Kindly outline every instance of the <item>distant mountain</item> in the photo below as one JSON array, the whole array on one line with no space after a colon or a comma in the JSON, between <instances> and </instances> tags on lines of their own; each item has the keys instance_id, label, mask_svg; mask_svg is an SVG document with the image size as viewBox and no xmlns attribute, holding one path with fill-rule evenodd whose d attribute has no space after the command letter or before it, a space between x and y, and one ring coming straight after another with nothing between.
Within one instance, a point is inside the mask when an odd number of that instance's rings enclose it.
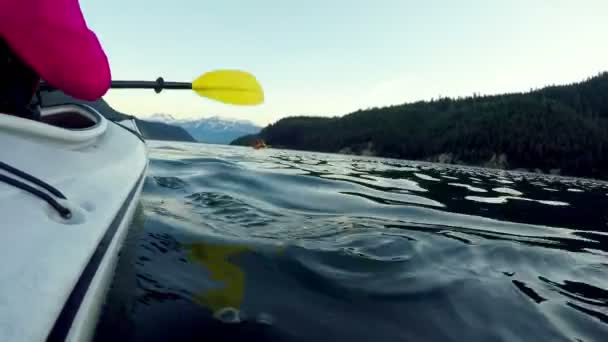
<instances>
[{"instance_id":1,"label":"distant mountain","mask_svg":"<svg viewBox=\"0 0 608 342\"><path fill-rule=\"evenodd\" d=\"M69 96L59 91L41 92L43 106L48 106L72 103L77 103L89 105L110 120L120 120L135 119L140 130L144 138L150 140L164 140L192 142L197 141L181 127L166 123L156 122L152 122L138 119L130 115L119 112L112 108L105 100L101 99L94 101L82 101Z\"/></svg>"},{"instance_id":2,"label":"distant mountain","mask_svg":"<svg viewBox=\"0 0 608 342\"><path fill-rule=\"evenodd\" d=\"M136 119L137 124L144 138L152 140L166 140L175 141L196 142L196 140L185 130L181 127L175 125L159 122L148 121L139 119Z\"/></svg>"},{"instance_id":3,"label":"distant mountain","mask_svg":"<svg viewBox=\"0 0 608 342\"><path fill-rule=\"evenodd\" d=\"M184 129L199 142L217 144L228 144L235 139L243 135L256 134L262 129L258 126L247 120L238 120L226 118L222 118L217 116L205 118L193 119L177 119L169 114L155 114L145 119L151 121L179 126Z\"/></svg>"},{"instance_id":4,"label":"distant mountain","mask_svg":"<svg viewBox=\"0 0 608 342\"><path fill-rule=\"evenodd\" d=\"M275 147L317 151L367 155L460 164L466 164L507 169L525 169L567 175L608 179L608 71L578 83L560 86L552 86L524 93L437 99L358 111L341 117L288 117L266 127L256 136L243 136L232 143L246 145L258 138Z\"/></svg>"},{"instance_id":5,"label":"distant mountain","mask_svg":"<svg viewBox=\"0 0 608 342\"><path fill-rule=\"evenodd\" d=\"M170 123L174 123L180 121L177 119L169 114L158 113L144 118L147 121L155 122Z\"/></svg>"}]
</instances>

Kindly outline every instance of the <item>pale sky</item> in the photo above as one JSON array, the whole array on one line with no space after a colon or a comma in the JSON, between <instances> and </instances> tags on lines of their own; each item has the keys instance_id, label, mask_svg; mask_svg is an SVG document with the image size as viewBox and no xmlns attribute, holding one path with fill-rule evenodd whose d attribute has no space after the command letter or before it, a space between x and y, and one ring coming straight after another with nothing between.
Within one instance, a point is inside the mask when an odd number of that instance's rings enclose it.
<instances>
[{"instance_id":1,"label":"pale sky","mask_svg":"<svg viewBox=\"0 0 608 342\"><path fill-rule=\"evenodd\" d=\"M524 91L546 85L578 81L608 69L608 0L453 0L323 0L217 0L213 1L195 0L80 0L88 25L98 34L109 57L114 79L156 79L159 75L169 81L191 81L203 72L219 69L242 69L254 74L265 89L266 103L257 107L238 107L219 104L200 98L188 91L168 91L157 95L152 91L114 90L105 99L118 110L143 117L155 113L167 113L179 118L217 115L250 120L263 125L289 115L343 115L361 108L403 103L435 97Z\"/></svg>"}]
</instances>

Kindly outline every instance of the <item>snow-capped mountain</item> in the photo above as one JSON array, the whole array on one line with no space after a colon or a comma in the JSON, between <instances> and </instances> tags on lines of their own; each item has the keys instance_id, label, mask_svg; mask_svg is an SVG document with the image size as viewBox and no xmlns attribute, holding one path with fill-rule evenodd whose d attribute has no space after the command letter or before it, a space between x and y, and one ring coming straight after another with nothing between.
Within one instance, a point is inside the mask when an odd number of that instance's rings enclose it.
<instances>
[{"instance_id":1,"label":"snow-capped mountain","mask_svg":"<svg viewBox=\"0 0 608 342\"><path fill-rule=\"evenodd\" d=\"M262 128L249 121L227 118L222 118L217 116L195 119L191 118L187 119L177 119L169 114L154 114L145 120L161 122L182 127L196 139L200 142L206 143L223 144L228 144L235 139L243 135L254 134L259 132Z\"/></svg>"},{"instance_id":2,"label":"snow-capped mountain","mask_svg":"<svg viewBox=\"0 0 608 342\"><path fill-rule=\"evenodd\" d=\"M152 115L148 117L145 117L144 120L149 121L153 121L165 123L172 124L178 121L176 118L169 114L159 113Z\"/></svg>"}]
</instances>

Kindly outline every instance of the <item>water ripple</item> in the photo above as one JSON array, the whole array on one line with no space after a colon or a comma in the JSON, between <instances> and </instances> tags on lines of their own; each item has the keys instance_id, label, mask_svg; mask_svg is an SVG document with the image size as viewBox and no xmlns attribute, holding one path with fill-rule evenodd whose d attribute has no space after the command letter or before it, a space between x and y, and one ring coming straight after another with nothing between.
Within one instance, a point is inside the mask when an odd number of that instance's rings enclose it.
<instances>
[{"instance_id":1,"label":"water ripple","mask_svg":"<svg viewBox=\"0 0 608 342\"><path fill-rule=\"evenodd\" d=\"M608 279L607 184L588 180L398 160L276 150L255 151L248 148L179 143L151 143L151 168L144 188L143 211L131 233L132 245L125 247L116 282L132 279L130 291L114 285L97 340L130 339L143 341L220 339L229 340L304 341L330 340L435 341L490 340L602 341L608 334ZM128 302L133 303L129 310L122 308ZM127 317L117 319L116 311ZM112 310L112 302L121 309Z\"/></svg>"}]
</instances>

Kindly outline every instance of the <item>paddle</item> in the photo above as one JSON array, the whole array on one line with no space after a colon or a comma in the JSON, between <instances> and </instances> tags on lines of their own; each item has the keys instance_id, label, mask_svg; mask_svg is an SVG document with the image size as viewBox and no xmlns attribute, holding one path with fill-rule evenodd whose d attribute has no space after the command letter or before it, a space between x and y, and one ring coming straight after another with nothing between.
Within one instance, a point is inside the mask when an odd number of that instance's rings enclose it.
<instances>
[{"instance_id":1,"label":"paddle","mask_svg":"<svg viewBox=\"0 0 608 342\"><path fill-rule=\"evenodd\" d=\"M161 76L155 81L112 81L111 88L116 89L153 89L158 93L166 89L187 89L195 91L200 96L205 97L228 104L241 105L254 105L261 104L264 100L263 89L254 76L247 72L236 70L218 70L205 73L192 82L166 82ZM56 89L47 83L41 83L39 89L48 91Z\"/></svg>"}]
</instances>

